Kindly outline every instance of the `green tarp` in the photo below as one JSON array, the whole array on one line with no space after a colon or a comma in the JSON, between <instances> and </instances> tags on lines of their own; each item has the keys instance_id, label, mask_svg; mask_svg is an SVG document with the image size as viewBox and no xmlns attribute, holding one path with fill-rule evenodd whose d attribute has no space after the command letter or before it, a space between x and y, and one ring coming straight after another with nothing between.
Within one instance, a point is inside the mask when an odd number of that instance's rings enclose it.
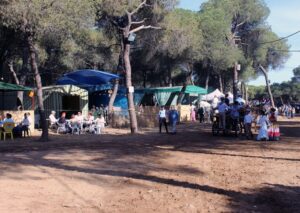
<instances>
[{"instance_id":1,"label":"green tarp","mask_svg":"<svg viewBox=\"0 0 300 213\"><path fill-rule=\"evenodd\" d=\"M188 85L187 87L186 85L185 93L190 94L204 95L207 94L207 90L201 87L200 87L193 85Z\"/></svg>"},{"instance_id":2,"label":"green tarp","mask_svg":"<svg viewBox=\"0 0 300 213\"><path fill-rule=\"evenodd\" d=\"M152 88L140 89L145 93L160 93L167 92L165 93L181 92L182 88L182 86L177 86L175 87L164 87ZM193 85L188 85L187 87L186 85L185 93L190 94L198 94L202 95L207 94L207 90L201 87Z\"/></svg>"},{"instance_id":3,"label":"green tarp","mask_svg":"<svg viewBox=\"0 0 300 213\"><path fill-rule=\"evenodd\" d=\"M178 86L174 87L162 87L152 88L148 88L142 89L143 92L148 93L163 92L171 92L169 93L176 92L180 92L182 90L182 86Z\"/></svg>"},{"instance_id":4,"label":"green tarp","mask_svg":"<svg viewBox=\"0 0 300 213\"><path fill-rule=\"evenodd\" d=\"M183 87L181 86L177 86L173 87L165 87L151 88L141 89L137 91L144 93L153 94L154 94L155 98L157 102L160 106L167 105L176 105L178 96L178 94L182 91ZM184 92L186 94L200 96L198 95L203 95L207 94L207 90L201 87L200 87L193 85L187 85Z\"/></svg>"},{"instance_id":5,"label":"green tarp","mask_svg":"<svg viewBox=\"0 0 300 213\"><path fill-rule=\"evenodd\" d=\"M143 92L146 93L153 93L157 102L160 106L166 105L168 101L169 100L171 95L175 93L179 93L182 89L182 86L178 86L176 87L167 87L149 88L143 89Z\"/></svg>"},{"instance_id":6,"label":"green tarp","mask_svg":"<svg viewBox=\"0 0 300 213\"><path fill-rule=\"evenodd\" d=\"M0 91L32 91L32 88L22 86L14 84L6 83L4 82L0 82Z\"/></svg>"}]
</instances>

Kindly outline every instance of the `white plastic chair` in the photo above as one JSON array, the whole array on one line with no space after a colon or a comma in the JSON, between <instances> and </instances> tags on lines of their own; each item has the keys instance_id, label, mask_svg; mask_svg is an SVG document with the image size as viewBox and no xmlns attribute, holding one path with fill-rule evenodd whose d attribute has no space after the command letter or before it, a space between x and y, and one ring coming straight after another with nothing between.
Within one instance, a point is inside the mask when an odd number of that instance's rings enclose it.
<instances>
[{"instance_id":1,"label":"white plastic chair","mask_svg":"<svg viewBox=\"0 0 300 213\"><path fill-rule=\"evenodd\" d=\"M66 129L65 124L59 123L57 122L58 127L57 130L57 134L62 133L66 133Z\"/></svg>"}]
</instances>

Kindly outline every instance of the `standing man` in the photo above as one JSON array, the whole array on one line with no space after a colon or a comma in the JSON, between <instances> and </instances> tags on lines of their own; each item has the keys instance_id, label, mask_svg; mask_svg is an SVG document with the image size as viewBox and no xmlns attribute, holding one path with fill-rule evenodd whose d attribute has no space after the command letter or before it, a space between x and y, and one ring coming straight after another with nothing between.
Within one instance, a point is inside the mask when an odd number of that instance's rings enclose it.
<instances>
[{"instance_id":1,"label":"standing man","mask_svg":"<svg viewBox=\"0 0 300 213\"><path fill-rule=\"evenodd\" d=\"M201 106L199 106L198 111L199 119L200 123L203 123L204 121L204 108Z\"/></svg>"},{"instance_id":2,"label":"standing man","mask_svg":"<svg viewBox=\"0 0 300 213\"><path fill-rule=\"evenodd\" d=\"M170 111L169 114L169 119L172 129L172 134L176 134L176 127L179 117L179 116L178 112L174 106L172 106Z\"/></svg>"},{"instance_id":3,"label":"standing man","mask_svg":"<svg viewBox=\"0 0 300 213\"><path fill-rule=\"evenodd\" d=\"M164 124L166 131L166 133L168 133L168 129L166 119L166 111L164 107L165 106L161 106L161 108L159 112L159 133L161 133L161 129L163 124Z\"/></svg>"},{"instance_id":4,"label":"standing man","mask_svg":"<svg viewBox=\"0 0 300 213\"><path fill-rule=\"evenodd\" d=\"M228 107L230 104L229 93L228 95L228 92L225 96L225 103Z\"/></svg>"},{"instance_id":5,"label":"standing man","mask_svg":"<svg viewBox=\"0 0 300 213\"><path fill-rule=\"evenodd\" d=\"M226 128L226 113L228 109L228 106L225 102L225 98L222 97L221 100L221 102L218 107L219 115L219 128L227 129Z\"/></svg>"}]
</instances>

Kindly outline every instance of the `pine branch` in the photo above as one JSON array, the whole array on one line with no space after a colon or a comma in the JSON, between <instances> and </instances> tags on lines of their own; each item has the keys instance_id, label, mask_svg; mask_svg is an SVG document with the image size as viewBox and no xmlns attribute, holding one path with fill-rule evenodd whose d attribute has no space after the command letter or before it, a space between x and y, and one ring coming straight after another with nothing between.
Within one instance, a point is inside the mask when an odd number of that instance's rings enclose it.
<instances>
[{"instance_id":1,"label":"pine branch","mask_svg":"<svg viewBox=\"0 0 300 213\"><path fill-rule=\"evenodd\" d=\"M146 25L142 25L136 28L131 30L129 33L134 33L144 29L163 29L160 27L156 27L151 25L145 26Z\"/></svg>"}]
</instances>

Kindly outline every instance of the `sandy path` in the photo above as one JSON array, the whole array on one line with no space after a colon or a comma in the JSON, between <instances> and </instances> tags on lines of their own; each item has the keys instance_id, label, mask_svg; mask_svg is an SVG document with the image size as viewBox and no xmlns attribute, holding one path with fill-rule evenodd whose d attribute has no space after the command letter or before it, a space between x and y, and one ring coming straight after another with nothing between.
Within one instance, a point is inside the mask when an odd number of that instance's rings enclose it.
<instances>
[{"instance_id":1,"label":"sandy path","mask_svg":"<svg viewBox=\"0 0 300 213\"><path fill-rule=\"evenodd\" d=\"M0 201L0 212L298 212L300 208L300 122L282 121L283 139L279 142L259 142L242 140L231 137L213 137L210 133L210 127L197 124L185 124L179 126L179 132L176 136L156 133L156 130L146 131L142 134L135 136L128 135L125 131L116 131L108 130L106 135L98 137L86 135L78 136L52 136L52 141L44 144L29 141L30 139L0 145Z\"/></svg>"}]
</instances>

